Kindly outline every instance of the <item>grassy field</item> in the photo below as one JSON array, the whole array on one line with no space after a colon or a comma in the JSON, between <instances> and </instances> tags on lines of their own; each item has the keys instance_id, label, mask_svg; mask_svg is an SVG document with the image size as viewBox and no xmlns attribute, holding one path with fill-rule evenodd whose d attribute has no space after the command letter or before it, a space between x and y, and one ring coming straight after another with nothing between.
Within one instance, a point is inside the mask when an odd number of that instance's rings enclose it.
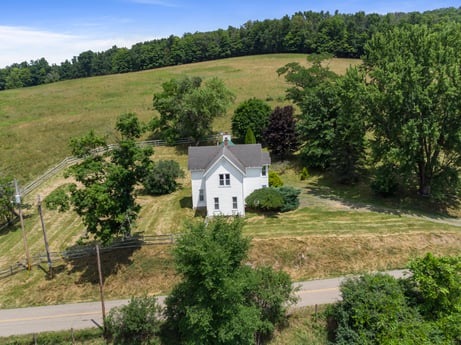
<instances>
[{"instance_id":1,"label":"grassy field","mask_svg":"<svg viewBox=\"0 0 461 345\"><path fill-rule=\"evenodd\" d=\"M228 115L232 114L236 106L244 100L253 97L269 100L271 106L282 104L287 86L283 77L277 75L276 70L290 62L307 63L305 55L295 54L280 54L235 58L177 66L133 73L73 80L23 89L0 91L0 172L10 174L15 177L23 184L29 182L65 157L70 155L68 144L70 138L82 135L90 129L94 129L100 134L108 134L110 141L116 117L124 112L135 112L143 120L148 120L155 115L152 105L153 92L160 92L163 82L186 75L193 76L200 76L205 79L216 76L222 79L227 87L236 95L236 100ZM351 64L357 64L358 60L336 59L331 62L331 70L341 73ZM230 130L230 115L215 120L214 128L218 131Z\"/></svg>"},{"instance_id":2,"label":"grassy field","mask_svg":"<svg viewBox=\"0 0 461 345\"><path fill-rule=\"evenodd\" d=\"M429 251L438 254L450 255L459 253L461 246L461 232L459 228L411 214L392 212L379 212L364 207L353 208L344 200L332 197L331 191L322 195L315 195L311 190L319 188L318 178L314 176L305 181L299 181L294 168L286 169L275 163L274 168L278 170L283 180L302 190L300 197L301 206L298 210L273 216L248 214L244 234L252 238L252 245L248 261L255 265L267 265L284 270L295 280L311 279L371 271L402 268L411 257L422 255ZM0 308L33 305L98 300L98 281L94 256L80 261L59 262L55 267L55 278L46 280L45 265L40 269L36 267L30 272L22 272L1 281L0 288ZM167 293L177 279L170 253L171 245L144 247L103 256L103 269L105 277L105 294L108 299L127 298L138 295ZM192 220L203 221L200 216L195 216L190 204L190 177L187 173L180 190L169 195L157 197L140 196L139 200L143 207L134 232L146 234L163 234L180 232L185 222ZM69 247L85 232L78 217L73 212L61 213L44 209L44 217L51 250L62 251ZM20 226L18 224L0 235L0 268L25 258ZM36 208L36 196L31 195L29 201L32 207L25 211L25 226L31 254L44 253L41 225ZM173 148L159 147L154 154L155 159L177 159L184 169L187 163L187 155ZM42 197L67 180L58 175L37 191Z\"/></svg>"},{"instance_id":3,"label":"grassy field","mask_svg":"<svg viewBox=\"0 0 461 345\"><path fill-rule=\"evenodd\" d=\"M337 188L315 174L306 181L300 181L298 166L284 162L274 162L272 168L280 174L285 183L301 189L300 208L295 211L277 215L248 214L245 234L253 238L248 262L257 265L267 265L287 271L294 280L309 279L404 267L409 258L431 252L445 255L458 254L461 247L461 230L438 215L418 212L411 208L412 200L402 204L376 203L365 187ZM102 134L110 134L117 115L133 110L145 121L155 114L151 106L152 93L160 90L162 82L179 75L219 76L237 96L234 107L243 100L252 97L267 99L272 106L281 105L287 85L274 70L293 60L304 64L305 55L270 55L230 59L127 74L70 81L26 89L0 92L0 169L12 174L24 183L39 175L69 154L67 144L70 137L80 135L93 128ZM54 280L46 279L45 271L36 267L30 272L22 272L0 281L0 308L96 300L98 296L97 275L94 256L83 260L56 264ZM177 279L170 253L171 246L147 246L103 257L106 298L111 299L168 292ZM171 195L156 197L139 195L138 200L143 207L134 232L146 234L180 233L185 221L204 221L191 210L190 174L186 173L181 189ZM60 213L44 209L44 215L51 251L62 251L73 245L84 233L83 225L73 212ZM67 182L60 173L29 195L26 201L31 208L24 210L27 239L32 255L44 251L41 223L36 210L37 193L44 198L57 187ZM17 224L0 232L0 269L25 258L20 224ZM186 170L187 156L184 149L157 147L152 159L175 159ZM357 60L332 60L330 67L339 73ZM213 127L218 131L230 129L230 108L228 116L217 119Z\"/></svg>"}]
</instances>

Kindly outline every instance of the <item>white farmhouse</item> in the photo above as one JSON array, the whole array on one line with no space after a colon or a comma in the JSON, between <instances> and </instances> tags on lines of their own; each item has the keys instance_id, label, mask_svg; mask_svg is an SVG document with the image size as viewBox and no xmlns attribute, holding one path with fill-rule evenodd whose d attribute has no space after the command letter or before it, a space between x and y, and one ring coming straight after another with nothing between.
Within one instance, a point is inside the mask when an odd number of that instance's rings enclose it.
<instances>
[{"instance_id":1,"label":"white farmhouse","mask_svg":"<svg viewBox=\"0 0 461 345\"><path fill-rule=\"evenodd\" d=\"M206 208L207 216L224 215L245 215L245 198L255 190L268 186L268 167L270 163L270 157L268 152L263 152L260 144L233 145L229 137L224 137L224 143L219 146L188 147L188 168L191 172L192 186L192 200L194 209Z\"/></svg>"}]
</instances>

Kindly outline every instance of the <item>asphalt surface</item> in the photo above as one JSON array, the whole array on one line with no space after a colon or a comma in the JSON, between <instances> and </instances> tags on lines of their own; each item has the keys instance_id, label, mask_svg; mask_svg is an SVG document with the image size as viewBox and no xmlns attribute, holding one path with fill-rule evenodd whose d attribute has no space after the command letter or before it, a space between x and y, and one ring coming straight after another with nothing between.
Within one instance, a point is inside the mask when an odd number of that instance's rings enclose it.
<instances>
[{"instance_id":1,"label":"asphalt surface","mask_svg":"<svg viewBox=\"0 0 461 345\"><path fill-rule=\"evenodd\" d=\"M89 303L82 303L59 305L0 310L0 337L4 337L13 335L34 334L49 331L75 330L102 326L102 306L101 302L91 302ZM297 295L301 298L295 307L309 306L333 303L340 299L340 293L339 288L340 284L346 277L300 282L293 284L298 288ZM105 306L106 314L112 307L123 305L129 302L129 300L119 300L115 301L106 301ZM403 270L385 272L395 277L399 277L403 276L404 272ZM160 296L158 302L163 303L164 297Z\"/></svg>"}]
</instances>

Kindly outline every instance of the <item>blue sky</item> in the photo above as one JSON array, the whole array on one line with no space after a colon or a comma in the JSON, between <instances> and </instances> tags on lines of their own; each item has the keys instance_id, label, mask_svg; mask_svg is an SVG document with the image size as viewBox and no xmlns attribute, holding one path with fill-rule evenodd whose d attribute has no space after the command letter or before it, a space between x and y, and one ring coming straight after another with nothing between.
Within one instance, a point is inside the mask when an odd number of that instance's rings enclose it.
<instances>
[{"instance_id":1,"label":"blue sky","mask_svg":"<svg viewBox=\"0 0 461 345\"><path fill-rule=\"evenodd\" d=\"M280 18L286 14L291 15L298 11L325 11L347 13L353 13L362 10L368 13L377 13L423 11L440 8L461 6L461 0L429 0L325 0L321 1L303 0L151 0L2 0L0 11L0 68L15 62L35 60L44 56L49 63L60 63L86 50L103 51L114 45L129 48L134 43L168 36L172 34L180 36L185 32L210 31L231 26L238 27L247 21Z\"/></svg>"}]
</instances>

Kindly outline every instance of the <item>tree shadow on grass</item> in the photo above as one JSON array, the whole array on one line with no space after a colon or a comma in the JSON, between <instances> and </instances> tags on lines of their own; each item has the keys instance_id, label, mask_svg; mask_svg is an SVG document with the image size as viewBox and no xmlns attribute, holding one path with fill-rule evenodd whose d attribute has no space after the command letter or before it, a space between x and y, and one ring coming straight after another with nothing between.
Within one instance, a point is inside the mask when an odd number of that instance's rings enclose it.
<instances>
[{"instance_id":1,"label":"tree shadow on grass","mask_svg":"<svg viewBox=\"0 0 461 345\"><path fill-rule=\"evenodd\" d=\"M357 210L364 209L369 211L400 216L405 215L424 217L435 220L458 219L449 214L449 209L459 207L459 200L455 199L442 202L435 203L428 198L402 191L395 196L389 197L384 197L372 193L368 180L354 185L346 185L335 183L329 176L325 175L318 180L318 184L304 187L304 192L325 199L337 202L350 209Z\"/></svg>"},{"instance_id":2,"label":"tree shadow on grass","mask_svg":"<svg viewBox=\"0 0 461 345\"><path fill-rule=\"evenodd\" d=\"M11 232L15 232L19 230L20 230L20 222L19 217L14 219L13 219L6 223L0 225L0 236L5 235L6 235Z\"/></svg>"},{"instance_id":3,"label":"tree shadow on grass","mask_svg":"<svg viewBox=\"0 0 461 345\"><path fill-rule=\"evenodd\" d=\"M184 145L179 145L175 146L175 150L177 154L182 155L187 155L188 153L188 147L191 145L187 144L182 144Z\"/></svg>"},{"instance_id":4,"label":"tree shadow on grass","mask_svg":"<svg viewBox=\"0 0 461 345\"><path fill-rule=\"evenodd\" d=\"M139 235L133 235L127 239L115 240L109 246L100 247L101 270L103 278L116 274L122 267L133 264L132 255L141 248L143 241ZM63 255L66 264L71 267L67 274L81 273L76 284L84 283L99 284L99 276L96 251L96 242L92 242L84 245L77 245L67 248Z\"/></svg>"},{"instance_id":5,"label":"tree shadow on grass","mask_svg":"<svg viewBox=\"0 0 461 345\"><path fill-rule=\"evenodd\" d=\"M258 209L250 208L246 207L246 212L254 214L259 216L263 216L264 218L268 218L275 219L279 218L280 212L274 211L266 211Z\"/></svg>"},{"instance_id":6,"label":"tree shadow on grass","mask_svg":"<svg viewBox=\"0 0 461 345\"><path fill-rule=\"evenodd\" d=\"M184 197L180 199L179 204L180 202L180 207L184 209L185 208L187 208L192 209L193 205L192 201L192 197Z\"/></svg>"}]
</instances>

